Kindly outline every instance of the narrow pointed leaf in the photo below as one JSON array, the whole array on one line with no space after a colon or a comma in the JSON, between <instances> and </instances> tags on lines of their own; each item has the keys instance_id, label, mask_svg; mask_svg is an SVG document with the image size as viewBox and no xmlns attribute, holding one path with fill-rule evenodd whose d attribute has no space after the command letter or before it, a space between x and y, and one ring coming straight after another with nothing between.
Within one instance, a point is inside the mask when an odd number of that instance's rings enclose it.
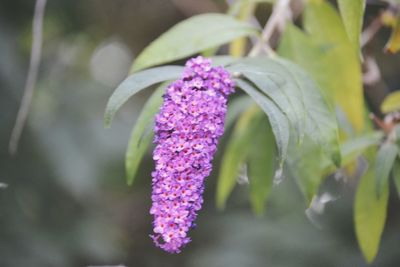
<instances>
[{"instance_id":1,"label":"narrow pointed leaf","mask_svg":"<svg viewBox=\"0 0 400 267\"><path fill-rule=\"evenodd\" d=\"M231 64L238 60L237 59L237 58L231 56L221 55L219 56L215 56L211 57L213 67L214 66L226 66Z\"/></svg>"},{"instance_id":2,"label":"narrow pointed leaf","mask_svg":"<svg viewBox=\"0 0 400 267\"><path fill-rule=\"evenodd\" d=\"M251 25L247 23L241 22L228 15L220 14L214 14L210 13L195 16L185 20L174 26L155 40L139 54L132 67L132 71L137 71L148 67L162 64L184 58L210 48L218 46L241 37L257 34L257 30Z\"/></svg>"},{"instance_id":3,"label":"narrow pointed leaf","mask_svg":"<svg viewBox=\"0 0 400 267\"><path fill-rule=\"evenodd\" d=\"M380 196L385 188L385 185L388 184L389 176L394 163L399 151L397 145L393 143L389 142L385 142L380 148L377 155L376 160L375 175L377 191L378 198Z\"/></svg>"},{"instance_id":4,"label":"narrow pointed leaf","mask_svg":"<svg viewBox=\"0 0 400 267\"><path fill-rule=\"evenodd\" d=\"M280 59L275 59L259 58L255 59L251 58L242 60L237 63L233 64L228 68L232 71L238 71L251 81L266 95L272 100L276 106L284 112L292 126L297 131L292 135L295 137L306 135L316 143L322 147L324 151L338 167L340 164L340 151L338 143L338 131L335 116L322 96L317 85L307 74L294 64L288 61Z\"/></svg>"},{"instance_id":5,"label":"narrow pointed leaf","mask_svg":"<svg viewBox=\"0 0 400 267\"><path fill-rule=\"evenodd\" d=\"M279 107L285 114L291 123L291 124L296 130L296 134L293 136L300 142L304 135L305 109L302 101L300 101L301 97L301 92L291 84L287 83L287 77L285 77L285 72L281 70L281 67L272 60L265 58L247 58L241 60L227 68L233 72L238 72L245 76L249 80L261 91L271 99L277 107Z\"/></svg>"},{"instance_id":6,"label":"narrow pointed leaf","mask_svg":"<svg viewBox=\"0 0 400 267\"><path fill-rule=\"evenodd\" d=\"M376 193L375 170L375 166L372 164L367 171L362 177L357 189L355 200L354 215L356 235L362 252L367 262L371 263L377 255L381 237L384 227L386 219L389 190L389 184L387 183L384 185L381 196L379 198Z\"/></svg>"},{"instance_id":7,"label":"narrow pointed leaf","mask_svg":"<svg viewBox=\"0 0 400 267\"><path fill-rule=\"evenodd\" d=\"M385 47L385 51L391 53L397 53L400 49L400 15L398 15L396 21L396 23L393 28L391 36L388 42Z\"/></svg>"},{"instance_id":8,"label":"narrow pointed leaf","mask_svg":"<svg viewBox=\"0 0 400 267\"><path fill-rule=\"evenodd\" d=\"M334 114L321 94L318 85L298 66L286 60L277 60L278 63L285 68L294 85L300 90L303 104L305 109L306 118L305 123L305 129L306 135L310 137L316 143L321 146L323 151L334 163L338 168L341 164L341 156L338 139L338 128L336 119Z\"/></svg>"},{"instance_id":9,"label":"narrow pointed leaf","mask_svg":"<svg viewBox=\"0 0 400 267\"><path fill-rule=\"evenodd\" d=\"M386 97L381 105L381 111L384 113L388 113L400 110L400 91L397 91L392 93L387 96Z\"/></svg>"},{"instance_id":10,"label":"narrow pointed leaf","mask_svg":"<svg viewBox=\"0 0 400 267\"><path fill-rule=\"evenodd\" d=\"M341 166L345 167L352 163L354 163L357 158L365 151L370 148L374 146L378 146L381 142L384 136L383 132L377 131L352 139L348 140L340 145L341 155L342 155L341 160ZM327 165L324 165L323 170L324 168L323 175L328 175L336 171L336 167L330 162L326 162Z\"/></svg>"},{"instance_id":11,"label":"narrow pointed leaf","mask_svg":"<svg viewBox=\"0 0 400 267\"><path fill-rule=\"evenodd\" d=\"M171 80L179 78L183 70L183 67L177 66L164 66L146 70L133 74L126 78L116 89L110 97L107 104L104 116L104 121L105 127L109 127L115 114L122 105L132 96L142 90L150 86L167 80Z\"/></svg>"},{"instance_id":12,"label":"narrow pointed leaf","mask_svg":"<svg viewBox=\"0 0 400 267\"><path fill-rule=\"evenodd\" d=\"M249 96L245 95L242 95L230 100L229 99L227 114L225 121L225 129L227 129L231 127L234 122L239 116L242 113L246 110L252 105L254 104L254 102Z\"/></svg>"},{"instance_id":13,"label":"narrow pointed leaf","mask_svg":"<svg viewBox=\"0 0 400 267\"><path fill-rule=\"evenodd\" d=\"M236 9L238 9L237 14L233 14L238 20L243 21L248 21L251 16L253 16L253 14L257 5L256 3L247 1L237 1L238 5L240 6ZM229 54L232 56L237 57L241 57L244 55L247 43L247 39L242 37L242 38L237 39L232 42L231 43L229 47Z\"/></svg>"},{"instance_id":14,"label":"narrow pointed leaf","mask_svg":"<svg viewBox=\"0 0 400 267\"><path fill-rule=\"evenodd\" d=\"M327 155L323 152L322 147L317 144L308 136L306 136L300 148L297 148L294 144L290 144L288 156L288 166L305 199L307 207L310 205L313 198L317 193L320 185L324 178L324 167L332 162Z\"/></svg>"},{"instance_id":15,"label":"narrow pointed leaf","mask_svg":"<svg viewBox=\"0 0 400 267\"><path fill-rule=\"evenodd\" d=\"M240 166L243 164L249 150L249 145L252 141L254 132L257 127L257 123L254 123L254 119L258 112L257 108L252 107L243 113L236 124L223 155L217 184L216 199L216 204L219 209L224 209L226 201L233 189L239 173Z\"/></svg>"},{"instance_id":16,"label":"narrow pointed leaf","mask_svg":"<svg viewBox=\"0 0 400 267\"><path fill-rule=\"evenodd\" d=\"M342 19L349 39L352 42L358 54L360 47L360 38L366 2L365 0L338 0L338 3Z\"/></svg>"},{"instance_id":17,"label":"narrow pointed leaf","mask_svg":"<svg viewBox=\"0 0 400 267\"><path fill-rule=\"evenodd\" d=\"M248 83L242 80L238 79L237 82L237 86L247 93L257 104L264 112L267 116L271 125L274 134L277 147L279 152L280 160L280 166L282 166L287 156L287 152L288 148L290 132L290 127L287 119L280 109L275 105L271 99L264 95Z\"/></svg>"},{"instance_id":18,"label":"narrow pointed leaf","mask_svg":"<svg viewBox=\"0 0 400 267\"><path fill-rule=\"evenodd\" d=\"M153 93L144 106L133 128L127 148L125 160L126 176L127 181L128 185L132 184L143 156L145 153L153 138L153 133L152 129L154 121L154 118L159 109L163 101L162 96L165 91L166 84L163 84Z\"/></svg>"},{"instance_id":19,"label":"narrow pointed leaf","mask_svg":"<svg viewBox=\"0 0 400 267\"><path fill-rule=\"evenodd\" d=\"M352 139L348 140L342 144L340 146L342 158L342 166L345 166L355 161L364 151L373 146L376 146L380 144L384 135L382 132L377 131L369 134Z\"/></svg>"},{"instance_id":20,"label":"narrow pointed leaf","mask_svg":"<svg viewBox=\"0 0 400 267\"><path fill-rule=\"evenodd\" d=\"M264 213L266 201L272 188L275 168L275 142L271 127L266 119L263 115L260 121L259 119L259 126L257 130L254 134L254 138L250 146L251 146L247 161L248 163L248 172L250 184L250 201L253 210L256 214L261 215Z\"/></svg>"},{"instance_id":21,"label":"narrow pointed leaf","mask_svg":"<svg viewBox=\"0 0 400 267\"><path fill-rule=\"evenodd\" d=\"M364 108L361 69L359 55L352 44L349 40L343 23L339 15L333 6L327 1L309 1L306 5L303 24L311 39L318 44L319 49L324 49L324 55L318 60L322 60L320 69L308 67L312 59L302 60L297 52L297 58L291 58L305 68L315 79L324 90L344 112L358 134L364 129ZM296 39L292 38L292 48L297 44ZM305 46L302 51L307 49Z\"/></svg>"}]
</instances>

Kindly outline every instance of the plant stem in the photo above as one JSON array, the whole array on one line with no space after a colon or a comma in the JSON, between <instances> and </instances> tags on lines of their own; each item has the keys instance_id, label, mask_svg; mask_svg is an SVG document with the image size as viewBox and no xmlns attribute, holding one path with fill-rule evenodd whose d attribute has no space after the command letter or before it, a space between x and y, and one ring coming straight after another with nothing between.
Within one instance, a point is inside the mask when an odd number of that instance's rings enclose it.
<instances>
[{"instance_id":1,"label":"plant stem","mask_svg":"<svg viewBox=\"0 0 400 267\"><path fill-rule=\"evenodd\" d=\"M31 52L30 62L27 79L25 85L24 93L22 99L21 104L19 109L14 127L11 134L9 145L9 151L11 155L14 155L17 151L20 138L29 113L29 111L32 100L35 84L36 84L41 55L43 23L44 12L46 3L46 0L37 0L36 2L33 20L32 31L33 38Z\"/></svg>"},{"instance_id":2,"label":"plant stem","mask_svg":"<svg viewBox=\"0 0 400 267\"><path fill-rule=\"evenodd\" d=\"M248 55L251 57L253 57L260 54L263 49L267 54L275 53L269 45L269 41L276 29L283 28L287 18L290 17L290 4L291 0L278 0L274 6L272 13L262 32L260 40L255 44L251 50Z\"/></svg>"}]
</instances>

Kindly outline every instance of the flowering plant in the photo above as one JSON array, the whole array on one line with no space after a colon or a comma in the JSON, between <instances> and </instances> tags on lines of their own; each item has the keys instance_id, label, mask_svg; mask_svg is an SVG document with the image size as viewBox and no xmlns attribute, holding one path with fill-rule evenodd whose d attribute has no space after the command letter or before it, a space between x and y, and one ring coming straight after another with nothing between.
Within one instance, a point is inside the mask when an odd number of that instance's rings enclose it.
<instances>
[{"instance_id":1,"label":"flowering plant","mask_svg":"<svg viewBox=\"0 0 400 267\"><path fill-rule=\"evenodd\" d=\"M314 207L320 207L325 192L319 192L324 179L339 173L346 177L361 176L355 198L355 229L360 247L367 261L371 262L376 256L386 217L389 187L389 175L392 169L399 169L397 121L391 112L400 109L393 97L384 104L382 111L388 114L383 122L373 117L382 130L374 130L364 116L366 110L363 98L360 37L365 1L338 1L340 13L326 1L309 0L303 5L296 6L289 0L277 0L268 21L262 30L257 24L254 11L259 1L235 1L226 14L205 14L192 17L178 24L151 43L136 59L132 67L132 74L121 83L110 98L105 111L105 124L109 126L117 110L134 94L152 85L162 83L146 103L132 132L126 155L127 184L132 183L142 157L154 138L155 147L153 153L155 168L151 175L153 184L151 213L154 218L152 238L157 246L171 253L177 253L189 242L188 231L195 226L194 222L203 202L204 181L210 174L219 139L226 129L231 132L222 157L217 186L216 205L222 209L234 187L241 170L247 169L244 180L250 185L250 201L255 212L261 214L272 187L285 177L290 176L295 180L304 196L308 215ZM386 47L386 51L395 53L399 48L396 41L399 26L394 26L393 34ZM184 66L155 66L186 58L201 53L209 58L199 56L189 59ZM217 48L229 42L229 55L216 56ZM297 20L295 14L303 12L304 31L291 22ZM235 86L239 90L231 96L228 104L228 95L233 94ZM146 133L149 127L154 128L154 133ZM400 180L396 178L396 186L400 189ZM352 172L354 166L358 166L359 172ZM368 164L360 165L360 159Z\"/></svg>"}]
</instances>

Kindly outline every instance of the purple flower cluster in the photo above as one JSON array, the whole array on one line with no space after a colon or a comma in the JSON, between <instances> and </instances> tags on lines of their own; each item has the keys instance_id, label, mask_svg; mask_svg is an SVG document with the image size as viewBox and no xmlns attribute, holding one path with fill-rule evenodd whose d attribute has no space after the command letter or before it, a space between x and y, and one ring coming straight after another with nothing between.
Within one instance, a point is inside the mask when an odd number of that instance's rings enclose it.
<instances>
[{"instance_id":1,"label":"purple flower cluster","mask_svg":"<svg viewBox=\"0 0 400 267\"><path fill-rule=\"evenodd\" d=\"M204 190L204 181L213 168L211 162L216 151L218 140L224 131L224 122L227 109L227 96L234 91L234 84L228 72L223 67L212 67L210 60L199 56L187 62L181 79L176 81L169 85L164 96L164 102L156 117L154 141L156 145L153 155L155 162L155 170L152 174L152 182L153 186L152 199L153 203L150 212L154 217L154 232L151 236L157 246L170 253L179 253L181 248L191 240L187 235L189 229L195 226L194 222L203 202L202 194Z\"/></svg>"}]
</instances>

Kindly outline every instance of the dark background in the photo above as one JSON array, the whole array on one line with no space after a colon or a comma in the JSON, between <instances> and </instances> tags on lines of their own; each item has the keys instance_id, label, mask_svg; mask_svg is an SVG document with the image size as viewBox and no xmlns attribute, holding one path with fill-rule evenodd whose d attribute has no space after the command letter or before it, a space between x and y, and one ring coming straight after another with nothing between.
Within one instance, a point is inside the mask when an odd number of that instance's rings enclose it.
<instances>
[{"instance_id":1,"label":"dark background","mask_svg":"<svg viewBox=\"0 0 400 267\"><path fill-rule=\"evenodd\" d=\"M18 154L14 157L9 156L7 146L22 94L28 67L31 42L31 23L34 1L22 0L1 0L0 5L0 183L8 184L8 188L0 188L0 267L24 267L117 265L134 266L182 266L197 267L208 266L339 267L366 266L357 245L354 232L352 208L355 180L344 182L330 177L322 189L333 192L338 199L326 205L324 212L308 219L304 211L306 207L301 194L290 177L274 188L264 218L252 215L247 198L247 185L237 186L224 212L217 212L214 205L215 175L218 170L219 156L214 162L215 170L207 181L204 208L200 213L196 228L190 234L194 240L178 255L170 255L155 247L148 236L151 232L150 201L150 174L152 166L151 154L147 155L133 187L126 186L123 166L125 149L131 128L149 92L144 92L134 97L118 114L111 129L103 129L102 117L106 101L115 87L128 72L131 62L144 46L178 21L197 13L225 10L224 2L185 0L181 1L151 0L88 0L82 1L48 0L44 23L44 45L38 82L27 125L22 137ZM396 192L391 192L388 219L378 257L373 266L400 266L400 232L399 201ZM384 55L381 50L390 32L384 28L368 48L368 52L376 55L386 84L377 89L377 97L399 88L399 56ZM380 6L367 9L366 21L377 12ZM264 4L258 10L261 15L268 14L269 6ZM372 93L368 102L373 104L379 102Z\"/></svg>"}]
</instances>

